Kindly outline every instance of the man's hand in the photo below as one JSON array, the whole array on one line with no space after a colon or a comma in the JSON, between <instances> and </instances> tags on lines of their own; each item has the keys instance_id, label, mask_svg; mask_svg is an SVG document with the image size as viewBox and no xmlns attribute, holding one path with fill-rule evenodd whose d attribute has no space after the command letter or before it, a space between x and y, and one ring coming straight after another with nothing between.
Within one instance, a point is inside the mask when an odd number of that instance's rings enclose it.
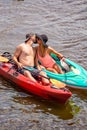
<instances>
[{"instance_id":1,"label":"man's hand","mask_svg":"<svg viewBox=\"0 0 87 130\"><path fill-rule=\"evenodd\" d=\"M19 61L17 65L18 65L18 68L23 68L23 66Z\"/></svg>"}]
</instances>

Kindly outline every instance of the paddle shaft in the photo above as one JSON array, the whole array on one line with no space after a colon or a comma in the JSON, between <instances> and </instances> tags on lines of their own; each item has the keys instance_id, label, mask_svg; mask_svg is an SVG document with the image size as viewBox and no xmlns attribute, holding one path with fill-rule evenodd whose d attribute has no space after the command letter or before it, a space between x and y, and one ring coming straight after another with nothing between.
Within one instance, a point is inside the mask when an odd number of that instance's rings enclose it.
<instances>
[{"instance_id":1,"label":"paddle shaft","mask_svg":"<svg viewBox=\"0 0 87 130\"><path fill-rule=\"evenodd\" d=\"M22 67L25 69L33 73L38 76L40 76L49 80L50 80L50 78L45 76L39 73L41 72L39 70L34 68L34 70L38 71L38 73L36 73L32 70L26 67Z\"/></svg>"},{"instance_id":2,"label":"paddle shaft","mask_svg":"<svg viewBox=\"0 0 87 130\"><path fill-rule=\"evenodd\" d=\"M54 85L59 88L64 88L66 85L60 81L55 80L45 76L41 74L40 75L40 71L38 69L32 68L38 72L39 73L36 73L32 70L30 68L24 67L23 68L37 75L38 76L40 76L47 79Z\"/></svg>"}]
</instances>

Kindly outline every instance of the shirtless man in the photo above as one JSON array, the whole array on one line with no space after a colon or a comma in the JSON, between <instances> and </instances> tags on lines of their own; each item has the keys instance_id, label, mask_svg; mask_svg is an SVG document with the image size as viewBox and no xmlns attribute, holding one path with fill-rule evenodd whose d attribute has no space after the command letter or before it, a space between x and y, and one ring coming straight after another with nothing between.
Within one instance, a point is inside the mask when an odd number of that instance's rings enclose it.
<instances>
[{"instance_id":1,"label":"shirtless man","mask_svg":"<svg viewBox=\"0 0 87 130\"><path fill-rule=\"evenodd\" d=\"M17 47L14 53L13 58L14 62L16 63L18 67L21 71L21 73L22 73L27 77L33 81L36 82L36 81L28 70L23 69L23 65L24 66L34 67L34 60L35 54L35 50L32 46L32 45L35 41L35 35L33 34L26 34L26 39L25 43L23 43L17 46Z\"/></svg>"},{"instance_id":2,"label":"shirtless man","mask_svg":"<svg viewBox=\"0 0 87 130\"><path fill-rule=\"evenodd\" d=\"M36 52L36 48L33 48L32 45L36 40L36 36L33 34L26 34L26 39L25 43L23 43L17 46L17 47L14 53L13 58L14 61L17 65L19 69L19 73L20 72L30 79L31 80L35 82L37 82L28 70L23 69L23 66L32 67L34 67L35 56ZM43 80L44 85L49 83L49 80L45 78L42 77L42 82ZM41 72L42 75L46 77L46 76L45 72Z\"/></svg>"}]
</instances>

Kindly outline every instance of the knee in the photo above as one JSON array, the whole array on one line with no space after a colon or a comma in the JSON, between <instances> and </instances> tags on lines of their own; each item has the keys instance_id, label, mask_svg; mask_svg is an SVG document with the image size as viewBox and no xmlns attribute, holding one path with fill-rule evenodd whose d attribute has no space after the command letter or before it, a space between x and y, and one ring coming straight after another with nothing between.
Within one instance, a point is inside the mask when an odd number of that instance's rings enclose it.
<instances>
[{"instance_id":1,"label":"knee","mask_svg":"<svg viewBox=\"0 0 87 130\"><path fill-rule=\"evenodd\" d=\"M25 76L29 77L29 75L31 75L29 71L25 71L24 74Z\"/></svg>"}]
</instances>

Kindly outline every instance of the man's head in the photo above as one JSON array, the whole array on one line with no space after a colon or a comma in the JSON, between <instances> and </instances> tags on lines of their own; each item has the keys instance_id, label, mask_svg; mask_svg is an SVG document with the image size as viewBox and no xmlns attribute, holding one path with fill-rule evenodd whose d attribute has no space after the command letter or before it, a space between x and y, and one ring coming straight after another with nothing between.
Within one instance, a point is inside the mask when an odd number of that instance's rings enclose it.
<instances>
[{"instance_id":1,"label":"man's head","mask_svg":"<svg viewBox=\"0 0 87 130\"><path fill-rule=\"evenodd\" d=\"M26 38L25 43L29 41L30 40L32 40L34 43L36 40L36 35L31 33L30 34L26 34Z\"/></svg>"},{"instance_id":2,"label":"man's head","mask_svg":"<svg viewBox=\"0 0 87 130\"><path fill-rule=\"evenodd\" d=\"M36 34L36 37L37 43L42 43L44 47L48 47L49 46L45 43L48 41L48 37L44 34L40 35Z\"/></svg>"}]
</instances>

